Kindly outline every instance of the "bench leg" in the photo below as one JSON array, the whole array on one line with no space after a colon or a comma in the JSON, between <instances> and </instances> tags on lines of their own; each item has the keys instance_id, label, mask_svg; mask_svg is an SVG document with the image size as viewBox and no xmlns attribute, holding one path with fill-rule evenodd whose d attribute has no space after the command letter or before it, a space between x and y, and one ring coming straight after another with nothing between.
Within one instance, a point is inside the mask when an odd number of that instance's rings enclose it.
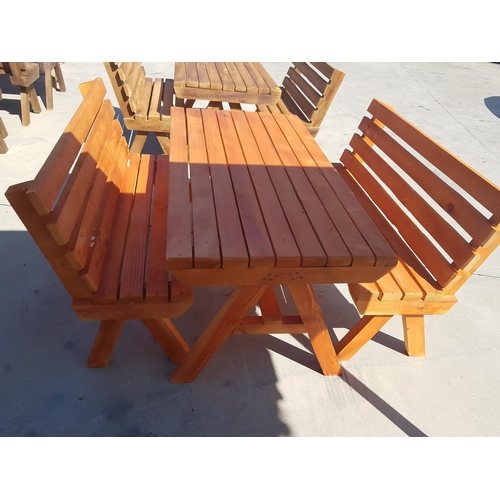
<instances>
[{"instance_id":1,"label":"bench leg","mask_svg":"<svg viewBox=\"0 0 500 500\"><path fill-rule=\"evenodd\" d=\"M103 320L101 323L90 354L88 359L87 368L99 368L107 366L124 324L126 320Z\"/></svg>"},{"instance_id":2,"label":"bench leg","mask_svg":"<svg viewBox=\"0 0 500 500\"><path fill-rule=\"evenodd\" d=\"M167 355L174 363L178 364L182 361L189 350L189 347L171 321L165 318L166 319L143 319L142 322L154 338L163 349Z\"/></svg>"},{"instance_id":3,"label":"bench leg","mask_svg":"<svg viewBox=\"0 0 500 500\"><path fill-rule=\"evenodd\" d=\"M22 126L28 126L30 123L30 102L28 93L28 89L25 87L20 87L20 94L21 116L21 120Z\"/></svg>"},{"instance_id":4,"label":"bench leg","mask_svg":"<svg viewBox=\"0 0 500 500\"><path fill-rule=\"evenodd\" d=\"M155 133L157 139L164 153L164 154L169 155L170 153L170 140L167 134L168 133Z\"/></svg>"},{"instance_id":5,"label":"bench leg","mask_svg":"<svg viewBox=\"0 0 500 500\"><path fill-rule=\"evenodd\" d=\"M303 284L305 285L288 285L298 311L309 336L313 350L317 358L324 375L340 375L342 370L338 360L327 328L324 322L322 314L313 289L311 285Z\"/></svg>"},{"instance_id":6,"label":"bench leg","mask_svg":"<svg viewBox=\"0 0 500 500\"><path fill-rule=\"evenodd\" d=\"M140 131L136 131L135 134L133 142L130 148L130 152L133 153L141 153L147 138L148 134L148 132Z\"/></svg>"},{"instance_id":7,"label":"bench leg","mask_svg":"<svg viewBox=\"0 0 500 500\"><path fill-rule=\"evenodd\" d=\"M348 360L364 346L393 316L375 316L365 315L359 320L343 338L339 341L335 347L339 360L342 361Z\"/></svg>"},{"instance_id":8,"label":"bench leg","mask_svg":"<svg viewBox=\"0 0 500 500\"><path fill-rule=\"evenodd\" d=\"M38 96L35 89L33 85L32 85L26 90L28 90L29 100L34 113L36 114L41 113L42 110L38 98Z\"/></svg>"},{"instance_id":9,"label":"bench leg","mask_svg":"<svg viewBox=\"0 0 500 500\"><path fill-rule=\"evenodd\" d=\"M45 83L46 103L46 107L47 111L53 110L53 86L52 69L51 65L47 64L45 68Z\"/></svg>"},{"instance_id":10,"label":"bench leg","mask_svg":"<svg viewBox=\"0 0 500 500\"><path fill-rule=\"evenodd\" d=\"M0 153L3 154L7 152L8 148L5 141L4 140L8 135L7 131L3 122L2 118L0 118Z\"/></svg>"},{"instance_id":11,"label":"bench leg","mask_svg":"<svg viewBox=\"0 0 500 500\"><path fill-rule=\"evenodd\" d=\"M423 314L416 316L402 316L404 333L404 341L406 350L409 356L425 356L425 341L424 318Z\"/></svg>"},{"instance_id":12,"label":"bench leg","mask_svg":"<svg viewBox=\"0 0 500 500\"><path fill-rule=\"evenodd\" d=\"M66 92L66 88L65 83L60 65L60 63L56 63L55 67L54 68L56 83L58 84L60 93L61 92Z\"/></svg>"}]
</instances>

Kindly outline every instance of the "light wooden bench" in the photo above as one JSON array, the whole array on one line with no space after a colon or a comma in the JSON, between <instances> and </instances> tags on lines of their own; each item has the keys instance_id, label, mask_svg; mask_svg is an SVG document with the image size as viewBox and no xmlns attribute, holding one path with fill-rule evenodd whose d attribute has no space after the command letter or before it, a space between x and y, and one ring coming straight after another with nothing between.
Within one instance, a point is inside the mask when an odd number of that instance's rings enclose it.
<instances>
[{"instance_id":1,"label":"light wooden bench","mask_svg":"<svg viewBox=\"0 0 500 500\"><path fill-rule=\"evenodd\" d=\"M350 284L349 289L354 302L363 317L335 347L340 360L348 360L378 332L387 321L395 315L402 315L405 345L409 356L425 356L424 315L446 313L457 301L456 292L479 267L500 243L500 190L487 179L445 149L382 102L374 99L368 109L373 118L364 117L359 127L363 135L355 134L350 143L352 151L345 150L339 164L334 165L346 181L349 187L383 233L399 258L399 265L386 276L373 283Z\"/></svg>"},{"instance_id":2,"label":"light wooden bench","mask_svg":"<svg viewBox=\"0 0 500 500\"><path fill-rule=\"evenodd\" d=\"M82 320L102 320L88 362L88 367L102 367L107 365L125 320L140 319L170 358L178 364L189 348L168 318L181 316L192 304L193 292L168 274L165 265L167 230L167 210L169 158L130 153L111 102L103 99L106 91L102 78L80 85L83 100L34 180L11 186L6 193L7 198L51 266L73 299L72 308Z\"/></svg>"},{"instance_id":3,"label":"light wooden bench","mask_svg":"<svg viewBox=\"0 0 500 500\"><path fill-rule=\"evenodd\" d=\"M5 154L8 150L7 144L6 143L4 139L8 136L8 134L5 126L1 117L0 118L0 154ZM0 90L0 100L2 100L2 96L1 89Z\"/></svg>"},{"instance_id":4,"label":"light wooden bench","mask_svg":"<svg viewBox=\"0 0 500 500\"><path fill-rule=\"evenodd\" d=\"M58 90L61 92L66 92L66 87L61 67L59 62L45 62L44 65L45 87L46 97L46 110L53 110L53 89Z\"/></svg>"},{"instance_id":5,"label":"light wooden bench","mask_svg":"<svg viewBox=\"0 0 500 500\"><path fill-rule=\"evenodd\" d=\"M313 137L318 134L322 122L346 74L325 62L308 63L304 62L295 62L289 69L282 83L282 91L281 98L275 106L261 105L256 106L259 112L290 113L297 115L303 122Z\"/></svg>"},{"instance_id":6,"label":"light wooden bench","mask_svg":"<svg viewBox=\"0 0 500 500\"><path fill-rule=\"evenodd\" d=\"M10 75L10 81L12 85L20 87L21 122L24 127L30 125L30 105L33 110L37 114L41 112L41 107L34 86L34 82L39 78L40 74L38 63L26 62L0 62L0 74Z\"/></svg>"},{"instance_id":7,"label":"light wooden bench","mask_svg":"<svg viewBox=\"0 0 500 500\"><path fill-rule=\"evenodd\" d=\"M124 123L127 129L136 132L131 148L131 152L141 153L149 133L154 133L165 154L169 154L170 148L170 140L168 136L170 129L170 109L173 105L174 93L173 79L163 78L147 78L145 70L140 62L103 62L124 119Z\"/></svg>"}]
</instances>

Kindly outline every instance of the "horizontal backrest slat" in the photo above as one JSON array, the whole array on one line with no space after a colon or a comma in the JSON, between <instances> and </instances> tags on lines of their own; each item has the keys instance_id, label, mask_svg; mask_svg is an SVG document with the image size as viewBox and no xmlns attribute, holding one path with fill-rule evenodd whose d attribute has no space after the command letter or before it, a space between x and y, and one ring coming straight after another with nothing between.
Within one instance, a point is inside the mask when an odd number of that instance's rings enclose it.
<instances>
[{"instance_id":1,"label":"horizontal backrest slat","mask_svg":"<svg viewBox=\"0 0 500 500\"><path fill-rule=\"evenodd\" d=\"M300 89L312 103L315 106L317 106L322 96L309 82L304 79L300 73L295 70L297 69L290 67L287 74L290 78Z\"/></svg>"},{"instance_id":2,"label":"horizontal backrest slat","mask_svg":"<svg viewBox=\"0 0 500 500\"><path fill-rule=\"evenodd\" d=\"M486 217L466 199L435 173L414 156L376 123L364 116L359 128L364 136L373 142L387 155L410 177L447 213L472 237L474 247L482 245L492 236L494 230Z\"/></svg>"},{"instance_id":3,"label":"horizontal backrest slat","mask_svg":"<svg viewBox=\"0 0 500 500\"><path fill-rule=\"evenodd\" d=\"M398 228L399 232L413 251L428 269L443 288L457 279L458 273L413 221L401 208L390 195L353 154L345 150L341 157L341 161L372 200L374 200L378 207L391 223Z\"/></svg>"},{"instance_id":4,"label":"horizontal backrest slat","mask_svg":"<svg viewBox=\"0 0 500 500\"><path fill-rule=\"evenodd\" d=\"M112 228L116 208L119 196L122 179L122 170L127 161L128 153L128 149L126 141L124 137L120 136L117 150L116 161L112 167L109 176L108 176L92 233L90 251L85 266L80 273L82 277L93 291L97 290L100 281Z\"/></svg>"},{"instance_id":5,"label":"horizontal backrest slat","mask_svg":"<svg viewBox=\"0 0 500 500\"><path fill-rule=\"evenodd\" d=\"M397 133L401 139L445 174L459 186L473 197L495 216L495 225L500 221L500 198L498 188L486 178L463 162L399 115L377 100L373 100L368 109L372 115L387 127Z\"/></svg>"},{"instance_id":6,"label":"horizontal backrest slat","mask_svg":"<svg viewBox=\"0 0 500 500\"><path fill-rule=\"evenodd\" d=\"M41 215L48 214L52 209L59 193L89 131L99 111L106 91L102 79L97 79L95 84L86 95L44 164L31 184L27 191L27 195L37 212Z\"/></svg>"},{"instance_id":7,"label":"horizontal backrest slat","mask_svg":"<svg viewBox=\"0 0 500 500\"><path fill-rule=\"evenodd\" d=\"M106 147L100 157L96 168L97 172L90 191L88 201L84 207L84 212L82 220L79 226L75 230L67 246L66 256L71 264L75 269L83 269L86 263L91 242L92 232L96 222L97 215L103 200L103 196L106 183L112 171L118 160L119 153L118 148L118 144L121 137L116 134L113 129L110 129L108 134Z\"/></svg>"},{"instance_id":8,"label":"horizontal backrest slat","mask_svg":"<svg viewBox=\"0 0 500 500\"><path fill-rule=\"evenodd\" d=\"M295 62L291 64L295 65L295 71L303 74L313 85L322 95L325 91L329 82L329 79L326 80L319 75L307 62Z\"/></svg>"},{"instance_id":9,"label":"horizontal backrest slat","mask_svg":"<svg viewBox=\"0 0 500 500\"><path fill-rule=\"evenodd\" d=\"M428 271L445 293L454 293L481 264L496 246L500 245L500 191L497 187L398 114L389 106L374 99L368 109L373 118L364 117L359 127L364 136L355 133L350 143L352 152L346 150L341 157L345 169L378 211L376 223L386 233L390 224L399 233L401 240L421 262L425 269L416 269L414 278L418 281ZM405 265L412 265L396 248Z\"/></svg>"},{"instance_id":10,"label":"horizontal backrest slat","mask_svg":"<svg viewBox=\"0 0 500 500\"><path fill-rule=\"evenodd\" d=\"M289 95L292 98L308 119L309 122L316 108L308 100L295 84L294 84L290 78L285 78L283 82L283 86L286 91Z\"/></svg>"},{"instance_id":11,"label":"horizontal backrest slat","mask_svg":"<svg viewBox=\"0 0 500 500\"><path fill-rule=\"evenodd\" d=\"M453 260L457 268L465 268L475 257L473 249L463 237L416 191L371 147L356 133L350 143L354 153L361 157L362 159L385 185L391 190L393 194L399 201L438 243Z\"/></svg>"},{"instance_id":12,"label":"horizontal backrest slat","mask_svg":"<svg viewBox=\"0 0 500 500\"><path fill-rule=\"evenodd\" d=\"M60 244L67 244L74 228L85 198L91 186L96 173L96 166L107 137L114 115L114 110L110 101L106 100L101 108L88 137L76 162L72 172L62 191L52 212L47 226L56 241ZM116 121L120 130L117 134L121 133L121 128Z\"/></svg>"}]
</instances>

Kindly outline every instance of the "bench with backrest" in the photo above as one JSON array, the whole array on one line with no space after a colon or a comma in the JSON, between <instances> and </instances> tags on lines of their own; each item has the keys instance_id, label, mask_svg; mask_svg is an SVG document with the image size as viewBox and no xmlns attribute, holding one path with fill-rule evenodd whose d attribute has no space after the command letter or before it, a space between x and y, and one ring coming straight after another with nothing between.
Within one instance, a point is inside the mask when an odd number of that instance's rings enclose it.
<instances>
[{"instance_id":1,"label":"bench with backrest","mask_svg":"<svg viewBox=\"0 0 500 500\"><path fill-rule=\"evenodd\" d=\"M10 81L13 86L20 86L21 120L22 126L28 126L30 123L30 105L34 113L41 113L41 107L34 86L34 82L39 78L40 74L39 65L34 62L0 62L0 74L10 75Z\"/></svg>"},{"instance_id":2,"label":"bench with backrest","mask_svg":"<svg viewBox=\"0 0 500 500\"><path fill-rule=\"evenodd\" d=\"M282 93L281 98L275 106L259 105L257 111L277 113L291 113L297 115L303 122L313 137L318 134L322 122L346 74L325 62L295 62L288 70L281 87Z\"/></svg>"},{"instance_id":3,"label":"bench with backrest","mask_svg":"<svg viewBox=\"0 0 500 500\"><path fill-rule=\"evenodd\" d=\"M6 196L37 245L72 297L72 308L82 320L102 320L88 362L88 367L101 367L107 365L125 320L140 319L173 362L180 362L189 348L168 318L181 316L192 304L193 292L167 273L165 262L167 230L167 208L169 157L131 154L110 100L103 100L106 92L102 78L79 86L84 99L34 179L9 187Z\"/></svg>"},{"instance_id":4,"label":"bench with backrest","mask_svg":"<svg viewBox=\"0 0 500 500\"><path fill-rule=\"evenodd\" d=\"M445 314L457 301L455 294L500 243L500 190L487 179L441 146L385 104L374 99L368 109L372 117L364 117L359 127L362 134L355 134L350 143L352 151L345 150L339 164L334 164L364 208L370 215L398 255L399 263L395 269L375 283L350 284L349 289L353 300L363 317L336 346L340 360L347 360L372 338L389 319L396 315L402 315L405 346L410 356L425 356L424 315Z\"/></svg>"},{"instance_id":5,"label":"bench with backrest","mask_svg":"<svg viewBox=\"0 0 500 500\"><path fill-rule=\"evenodd\" d=\"M147 77L143 65L139 62L103 62L123 116L125 126L130 130L135 132L135 137L131 147L132 152L140 153L142 150L149 133L153 133L159 142L165 154L169 154L170 142L168 135L170 131L170 109L174 102L174 94L173 79L163 78L154 78Z\"/></svg>"}]
</instances>

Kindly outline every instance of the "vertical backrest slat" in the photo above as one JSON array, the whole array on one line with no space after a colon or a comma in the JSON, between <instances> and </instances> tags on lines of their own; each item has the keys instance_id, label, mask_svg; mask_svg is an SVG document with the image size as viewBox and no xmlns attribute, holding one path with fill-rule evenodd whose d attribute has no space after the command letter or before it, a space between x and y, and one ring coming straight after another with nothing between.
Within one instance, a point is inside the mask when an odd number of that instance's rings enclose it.
<instances>
[{"instance_id":1,"label":"vertical backrest slat","mask_svg":"<svg viewBox=\"0 0 500 500\"><path fill-rule=\"evenodd\" d=\"M27 190L27 195L37 212L41 215L46 215L51 211L68 174L95 119L101 106L106 91L103 81L99 78L86 95L44 164Z\"/></svg>"}]
</instances>

